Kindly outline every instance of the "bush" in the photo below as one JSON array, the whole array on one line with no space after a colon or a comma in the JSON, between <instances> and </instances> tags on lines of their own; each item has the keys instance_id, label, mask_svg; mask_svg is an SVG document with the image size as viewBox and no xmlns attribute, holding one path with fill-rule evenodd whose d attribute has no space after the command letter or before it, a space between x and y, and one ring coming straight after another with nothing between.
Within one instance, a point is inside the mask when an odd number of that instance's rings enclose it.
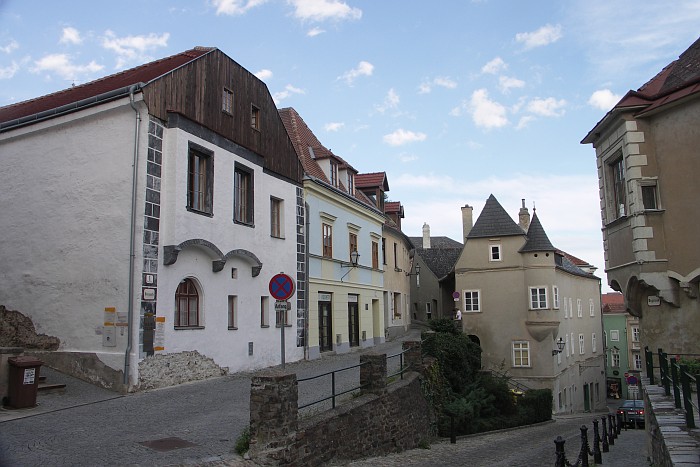
<instances>
[{"instance_id":1,"label":"bush","mask_svg":"<svg viewBox=\"0 0 700 467\"><path fill-rule=\"evenodd\" d=\"M251 437L250 427L246 427L241 433L237 439L235 445L235 449L236 453L242 456L244 454L249 450Z\"/></svg>"},{"instance_id":2,"label":"bush","mask_svg":"<svg viewBox=\"0 0 700 467\"><path fill-rule=\"evenodd\" d=\"M480 368L480 356L481 350L479 346L471 341L467 336L461 333L445 332L437 332L424 338L423 349L424 354L434 357L439 363L441 369L453 392L459 394L476 379L476 374Z\"/></svg>"},{"instance_id":3,"label":"bush","mask_svg":"<svg viewBox=\"0 0 700 467\"><path fill-rule=\"evenodd\" d=\"M553 398L551 389L540 389L538 390L528 390L518 401L518 409L520 416L521 424L530 424L550 420L551 418Z\"/></svg>"}]
</instances>

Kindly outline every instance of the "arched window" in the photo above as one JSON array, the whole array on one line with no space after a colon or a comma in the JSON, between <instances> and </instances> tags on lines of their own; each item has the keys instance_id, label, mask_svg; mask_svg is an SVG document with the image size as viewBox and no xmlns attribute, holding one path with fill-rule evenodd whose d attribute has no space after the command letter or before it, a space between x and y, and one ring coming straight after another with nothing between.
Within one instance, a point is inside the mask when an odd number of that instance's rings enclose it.
<instances>
[{"instance_id":1,"label":"arched window","mask_svg":"<svg viewBox=\"0 0 700 467\"><path fill-rule=\"evenodd\" d=\"M185 278L179 283L175 296L175 327L195 327L199 326L199 312L200 308L199 301L199 294L194 281L189 278Z\"/></svg>"}]
</instances>

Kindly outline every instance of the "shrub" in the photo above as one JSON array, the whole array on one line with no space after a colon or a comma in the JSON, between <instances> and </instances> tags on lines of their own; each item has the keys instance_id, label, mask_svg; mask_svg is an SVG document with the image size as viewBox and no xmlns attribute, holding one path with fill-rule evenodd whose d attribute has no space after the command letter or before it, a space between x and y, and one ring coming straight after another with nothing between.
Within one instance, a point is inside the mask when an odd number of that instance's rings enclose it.
<instances>
[{"instance_id":1,"label":"shrub","mask_svg":"<svg viewBox=\"0 0 700 467\"><path fill-rule=\"evenodd\" d=\"M246 427L241 433L237 439L235 445L235 450L237 454L242 455L246 453L249 450L251 437L250 427Z\"/></svg>"},{"instance_id":2,"label":"shrub","mask_svg":"<svg viewBox=\"0 0 700 467\"><path fill-rule=\"evenodd\" d=\"M458 394L471 383L475 380L480 364L480 347L474 343L465 335L461 333L445 332L436 332L425 337L423 348L424 353L437 359L444 375L453 391Z\"/></svg>"}]
</instances>

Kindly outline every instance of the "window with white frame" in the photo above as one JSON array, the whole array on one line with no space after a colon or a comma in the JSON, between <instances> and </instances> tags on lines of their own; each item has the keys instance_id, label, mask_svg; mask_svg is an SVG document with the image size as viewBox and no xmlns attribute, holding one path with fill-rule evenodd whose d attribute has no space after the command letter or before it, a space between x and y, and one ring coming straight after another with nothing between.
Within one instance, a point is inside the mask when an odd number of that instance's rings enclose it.
<instances>
[{"instance_id":1,"label":"window with white frame","mask_svg":"<svg viewBox=\"0 0 700 467\"><path fill-rule=\"evenodd\" d=\"M491 244L490 246L489 244L490 257L490 261L500 261L502 260L501 253L501 245L499 244Z\"/></svg>"},{"instance_id":2,"label":"window with white frame","mask_svg":"<svg viewBox=\"0 0 700 467\"><path fill-rule=\"evenodd\" d=\"M569 313L569 317L572 318L573 318L573 308L572 299L570 296L568 300Z\"/></svg>"},{"instance_id":3,"label":"window with white frame","mask_svg":"<svg viewBox=\"0 0 700 467\"><path fill-rule=\"evenodd\" d=\"M570 336L571 336L570 347L571 345L571 355L574 356L575 352L575 337L573 331Z\"/></svg>"},{"instance_id":4,"label":"window with white frame","mask_svg":"<svg viewBox=\"0 0 700 467\"><path fill-rule=\"evenodd\" d=\"M568 334L566 335L565 336L565 344L566 356L568 359L569 355L569 338Z\"/></svg>"},{"instance_id":5,"label":"window with white frame","mask_svg":"<svg viewBox=\"0 0 700 467\"><path fill-rule=\"evenodd\" d=\"M432 315L431 303L430 302L426 302L425 305L425 309L426 317L427 319L431 319Z\"/></svg>"},{"instance_id":6,"label":"window with white frame","mask_svg":"<svg viewBox=\"0 0 700 467\"><path fill-rule=\"evenodd\" d=\"M593 299L589 299L589 313L592 318L595 314L594 313L594 303Z\"/></svg>"},{"instance_id":7,"label":"window with white frame","mask_svg":"<svg viewBox=\"0 0 700 467\"><path fill-rule=\"evenodd\" d=\"M564 318L568 318L568 311L567 300L565 296L562 301L563 301L564 307Z\"/></svg>"},{"instance_id":8,"label":"window with white frame","mask_svg":"<svg viewBox=\"0 0 700 467\"><path fill-rule=\"evenodd\" d=\"M620 353L618 349L614 348L611 351L611 367L615 368L619 368L620 366Z\"/></svg>"},{"instance_id":9,"label":"window with white frame","mask_svg":"<svg viewBox=\"0 0 700 467\"><path fill-rule=\"evenodd\" d=\"M577 299L577 316L580 318L582 318L582 306L581 299Z\"/></svg>"},{"instance_id":10,"label":"window with white frame","mask_svg":"<svg viewBox=\"0 0 700 467\"><path fill-rule=\"evenodd\" d=\"M579 354L581 354L581 355L585 353L585 338L584 334L579 334Z\"/></svg>"},{"instance_id":11,"label":"window with white frame","mask_svg":"<svg viewBox=\"0 0 700 467\"><path fill-rule=\"evenodd\" d=\"M642 358L640 354L634 354L633 358L634 360L634 369L639 370L643 369L642 368Z\"/></svg>"},{"instance_id":12,"label":"window with white frame","mask_svg":"<svg viewBox=\"0 0 700 467\"><path fill-rule=\"evenodd\" d=\"M591 340L591 344L592 351L593 353L597 352L597 340L596 333L592 333Z\"/></svg>"},{"instance_id":13,"label":"window with white frame","mask_svg":"<svg viewBox=\"0 0 700 467\"><path fill-rule=\"evenodd\" d=\"M553 297L553 308L555 309L559 309L559 291L558 286L554 286L552 287Z\"/></svg>"},{"instance_id":14,"label":"window with white frame","mask_svg":"<svg viewBox=\"0 0 700 467\"><path fill-rule=\"evenodd\" d=\"M464 312L481 312L480 301L480 290L466 290L463 292L464 300Z\"/></svg>"},{"instance_id":15,"label":"window with white frame","mask_svg":"<svg viewBox=\"0 0 700 467\"><path fill-rule=\"evenodd\" d=\"M632 326L632 342L637 343L640 341L640 330L638 326Z\"/></svg>"},{"instance_id":16,"label":"window with white frame","mask_svg":"<svg viewBox=\"0 0 700 467\"><path fill-rule=\"evenodd\" d=\"M530 287L530 309L547 309L547 291L546 287Z\"/></svg>"},{"instance_id":17,"label":"window with white frame","mask_svg":"<svg viewBox=\"0 0 700 467\"><path fill-rule=\"evenodd\" d=\"M530 367L529 342L527 341L514 341L512 344L513 367Z\"/></svg>"},{"instance_id":18,"label":"window with white frame","mask_svg":"<svg viewBox=\"0 0 700 467\"><path fill-rule=\"evenodd\" d=\"M619 337L619 330L610 330L610 340L616 342L620 340Z\"/></svg>"}]
</instances>

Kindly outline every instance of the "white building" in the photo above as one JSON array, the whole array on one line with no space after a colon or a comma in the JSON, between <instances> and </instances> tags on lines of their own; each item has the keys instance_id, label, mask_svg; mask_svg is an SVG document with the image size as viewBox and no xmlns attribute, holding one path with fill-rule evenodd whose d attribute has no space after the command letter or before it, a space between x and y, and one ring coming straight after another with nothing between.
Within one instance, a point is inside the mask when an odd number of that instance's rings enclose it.
<instances>
[{"instance_id":1,"label":"white building","mask_svg":"<svg viewBox=\"0 0 700 467\"><path fill-rule=\"evenodd\" d=\"M304 228L302 169L265 84L216 48L197 48L47 96L0 108L0 137L3 241L0 247L0 303L31 318L38 332L60 338L59 351L40 356L49 365L104 386L120 390L158 386L219 372L253 369L278 364L283 357L269 281L276 273L287 273L302 287ZM293 295L286 328L284 356L287 362L304 358L306 315L302 300Z\"/></svg>"}]
</instances>

